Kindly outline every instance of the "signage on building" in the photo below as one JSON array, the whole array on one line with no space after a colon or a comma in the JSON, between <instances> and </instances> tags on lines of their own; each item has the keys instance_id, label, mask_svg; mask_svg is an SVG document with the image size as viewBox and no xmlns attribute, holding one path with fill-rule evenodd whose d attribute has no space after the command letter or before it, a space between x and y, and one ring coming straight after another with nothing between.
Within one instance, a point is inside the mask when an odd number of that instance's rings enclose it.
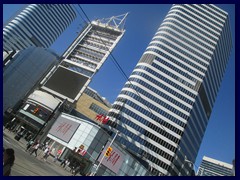
<instances>
[{"instance_id":1,"label":"signage on building","mask_svg":"<svg viewBox=\"0 0 240 180\"><path fill-rule=\"evenodd\" d=\"M119 150L112 144L111 146L112 150L111 148L111 153L108 157L104 157L103 162L102 160L102 164L112 171L117 174L119 170L122 165L125 158L123 153ZM104 155L108 148L110 144L110 142L108 142L105 147L98 159L98 161L100 161Z\"/></svg>"},{"instance_id":2,"label":"signage on building","mask_svg":"<svg viewBox=\"0 0 240 180\"><path fill-rule=\"evenodd\" d=\"M63 116L59 116L58 118L53 125L49 132L49 134L50 134L67 143L68 143L74 134L75 132L78 128L80 124L80 123L73 121L68 119Z\"/></svg>"},{"instance_id":3,"label":"signage on building","mask_svg":"<svg viewBox=\"0 0 240 180\"><path fill-rule=\"evenodd\" d=\"M100 123L105 124L108 122L109 119L110 118L102 114L97 114L99 115L96 115L95 119L100 122Z\"/></svg>"}]
</instances>

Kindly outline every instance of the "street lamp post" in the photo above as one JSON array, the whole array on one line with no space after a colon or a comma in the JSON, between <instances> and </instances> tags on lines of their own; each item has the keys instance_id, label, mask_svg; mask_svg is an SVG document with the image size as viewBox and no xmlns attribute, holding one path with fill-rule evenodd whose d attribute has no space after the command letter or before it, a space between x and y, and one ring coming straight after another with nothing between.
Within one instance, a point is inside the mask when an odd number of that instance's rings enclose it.
<instances>
[{"instance_id":1,"label":"street lamp post","mask_svg":"<svg viewBox=\"0 0 240 180\"><path fill-rule=\"evenodd\" d=\"M104 153L97 167L96 168L95 173L94 171L93 175L94 177L97 172L105 156ZM120 131L117 131L114 137L109 145L110 148L113 143L119 132Z\"/></svg>"}]
</instances>

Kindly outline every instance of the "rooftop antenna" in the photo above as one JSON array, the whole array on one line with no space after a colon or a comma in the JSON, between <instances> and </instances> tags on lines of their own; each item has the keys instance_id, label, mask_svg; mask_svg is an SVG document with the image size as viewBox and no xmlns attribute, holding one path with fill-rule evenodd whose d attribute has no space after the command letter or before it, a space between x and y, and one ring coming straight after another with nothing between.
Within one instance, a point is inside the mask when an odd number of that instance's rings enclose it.
<instances>
[{"instance_id":1,"label":"rooftop antenna","mask_svg":"<svg viewBox=\"0 0 240 180\"><path fill-rule=\"evenodd\" d=\"M122 30L124 29L124 26L126 21L126 17L127 17L129 13L125 13L127 14L117 15L119 16L113 16L109 18L98 19L97 22L99 22L107 25L108 26L109 26Z\"/></svg>"}]
</instances>

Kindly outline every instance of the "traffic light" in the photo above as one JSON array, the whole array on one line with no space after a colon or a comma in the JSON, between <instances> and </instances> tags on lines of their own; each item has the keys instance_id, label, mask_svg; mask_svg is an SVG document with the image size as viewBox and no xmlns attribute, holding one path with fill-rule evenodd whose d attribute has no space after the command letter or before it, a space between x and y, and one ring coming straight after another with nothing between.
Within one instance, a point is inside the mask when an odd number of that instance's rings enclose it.
<instances>
[{"instance_id":1,"label":"traffic light","mask_svg":"<svg viewBox=\"0 0 240 180\"><path fill-rule=\"evenodd\" d=\"M111 147L108 147L105 153L105 156L108 157L110 156L112 149Z\"/></svg>"},{"instance_id":2,"label":"traffic light","mask_svg":"<svg viewBox=\"0 0 240 180\"><path fill-rule=\"evenodd\" d=\"M33 112L33 114L36 114L39 110L39 108L35 108Z\"/></svg>"}]
</instances>

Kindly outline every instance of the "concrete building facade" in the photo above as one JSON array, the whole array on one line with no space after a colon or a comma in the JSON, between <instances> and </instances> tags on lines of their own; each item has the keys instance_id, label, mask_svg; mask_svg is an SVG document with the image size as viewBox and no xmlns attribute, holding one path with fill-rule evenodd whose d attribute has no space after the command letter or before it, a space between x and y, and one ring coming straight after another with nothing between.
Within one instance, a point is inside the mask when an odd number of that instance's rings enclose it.
<instances>
[{"instance_id":1,"label":"concrete building facade","mask_svg":"<svg viewBox=\"0 0 240 180\"><path fill-rule=\"evenodd\" d=\"M102 97L94 90L88 87L87 87L82 95L77 102L75 110L79 112L85 116L91 119L96 121L96 116L100 114L106 116L111 107L111 105L107 100Z\"/></svg>"}]
</instances>

